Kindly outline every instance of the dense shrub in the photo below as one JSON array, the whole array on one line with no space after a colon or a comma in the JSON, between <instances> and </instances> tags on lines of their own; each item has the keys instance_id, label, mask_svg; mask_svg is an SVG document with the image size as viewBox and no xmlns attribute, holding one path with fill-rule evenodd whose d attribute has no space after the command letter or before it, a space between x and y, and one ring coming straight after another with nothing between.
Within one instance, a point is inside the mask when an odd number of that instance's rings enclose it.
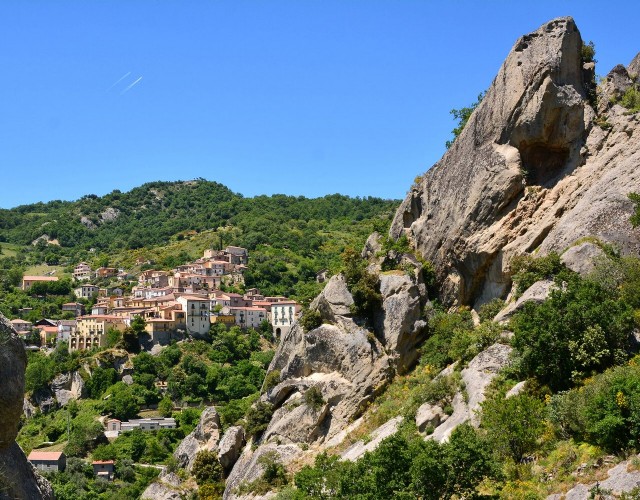
<instances>
[{"instance_id":1,"label":"dense shrub","mask_svg":"<svg viewBox=\"0 0 640 500\"><path fill-rule=\"evenodd\" d=\"M250 408L246 415L246 427L245 429L247 436L259 437L267 428L274 411L273 404L260 401Z\"/></svg>"},{"instance_id":2,"label":"dense shrub","mask_svg":"<svg viewBox=\"0 0 640 500\"><path fill-rule=\"evenodd\" d=\"M312 408L316 410L320 408L325 404L325 400L323 398L321 390L317 386L313 386L306 390L304 394L304 400L307 405Z\"/></svg>"},{"instance_id":3,"label":"dense shrub","mask_svg":"<svg viewBox=\"0 0 640 500\"><path fill-rule=\"evenodd\" d=\"M552 291L549 299L539 304L528 302L521 311L512 318L511 325L515 334L514 345L521 357L522 367L526 375L534 377L555 391L570 387L572 383L593 372L601 371L626 359L629 335L634 325L633 309L597 283L574 275L563 286Z\"/></svg>"},{"instance_id":4,"label":"dense shrub","mask_svg":"<svg viewBox=\"0 0 640 500\"><path fill-rule=\"evenodd\" d=\"M199 486L209 483L217 483L223 479L224 470L218 459L218 455L214 451L203 450L198 452L194 460L191 472Z\"/></svg>"},{"instance_id":5,"label":"dense shrub","mask_svg":"<svg viewBox=\"0 0 640 500\"><path fill-rule=\"evenodd\" d=\"M497 397L486 400L482 405L482 427L486 430L489 442L494 450L502 457L508 457L516 463L520 462L524 456L533 452L537 446L537 441L544 428L545 408L543 403L539 400L526 394L520 394L509 398Z\"/></svg>"},{"instance_id":6,"label":"dense shrub","mask_svg":"<svg viewBox=\"0 0 640 500\"><path fill-rule=\"evenodd\" d=\"M555 395L551 398L550 411L551 419L563 436L571 436L577 439L583 439L603 447L612 452L618 452L631 448L637 448L640 437L640 368L634 359L629 365L613 368L587 381L584 387Z\"/></svg>"},{"instance_id":7,"label":"dense shrub","mask_svg":"<svg viewBox=\"0 0 640 500\"><path fill-rule=\"evenodd\" d=\"M321 326L323 322L322 317L319 311L310 309L305 309L302 314L299 320L298 320L304 331L308 332Z\"/></svg>"},{"instance_id":8,"label":"dense shrub","mask_svg":"<svg viewBox=\"0 0 640 500\"><path fill-rule=\"evenodd\" d=\"M516 294L521 294L537 281L548 279L552 279L566 269L560 260L560 256L557 253L553 252L545 256L537 258L527 255L521 255L514 257L511 261L510 265L513 281L516 286Z\"/></svg>"}]
</instances>

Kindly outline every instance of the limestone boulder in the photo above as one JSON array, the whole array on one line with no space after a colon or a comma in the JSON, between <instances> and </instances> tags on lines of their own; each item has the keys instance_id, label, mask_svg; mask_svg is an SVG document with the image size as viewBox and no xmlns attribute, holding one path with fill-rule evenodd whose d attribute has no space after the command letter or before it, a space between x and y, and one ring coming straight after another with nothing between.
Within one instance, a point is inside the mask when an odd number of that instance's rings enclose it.
<instances>
[{"instance_id":1,"label":"limestone boulder","mask_svg":"<svg viewBox=\"0 0 640 500\"><path fill-rule=\"evenodd\" d=\"M573 246L563 253L561 257L561 262L568 268L573 271L585 276L592 272L594 269L598 260L604 258L605 254L599 246L589 241Z\"/></svg>"},{"instance_id":2,"label":"limestone boulder","mask_svg":"<svg viewBox=\"0 0 640 500\"><path fill-rule=\"evenodd\" d=\"M419 354L417 348L426 336L426 322L421 319L423 302L426 298L421 292L418 281L413 277L403 272L394 274L384 273L380 275L380 290L382 297L382 308L376 319L376 330L388 352L392 354L396 362L396 366L399 373L404 373L416 362Z\"/></svg>"},{"instance_id":3,"label":"limestone boulder","mask_svg":"<svg viewBox=\"0 0 640 500\"><path fill-rule=\"evenodd\" d=\"M387 422L372 432L367 441L361 440L355 443L344 452L341 455L341 459L344 460L355 461L362 457L367 452L375 451L384 439L393 435L398 431L399 427L403 420L403 416L397 416Z\"/></svg>"},{"instance_id":4,"label":"limestone boulder","mask_svg":"<svg viewBox=\"0 0 640 500\"><path fill-rule=\"evenodd\" d=\"M555 285L552 280L542 280L535 283L530 287L516 300L510 303L494 317L493 321L498 322L505 322L511 318L516 313L522 309L527 302L531 302L540 303L546 300L551 292Z\"/></svg>"},{"instance_id":5,"label":"limestone boulder","mask_svg":"<svg viewBox=\"0 0 640 500\"><path fill-rule=\"evenodd\" d=\"M381 235L377 232L375 232L370 235L365 243L364 247L361 254L362 258L369 260L370 259L374 259L377 255L382 249L381 240Z\"/></svg>"},{"instance_id":6,"label":"limestone boulder","mask_svg":"<svg viewBox=\"0 0 640 500\"><path fill-rule=\"evenodd\" d=\"M517 395L521 393L525 390L526 386L526 381L522 381L520 382L519 382L515 385L505 394L505 398L509 398Z\"/></svg>"},{"instance_id":7,"label":"limestone boulder","mask_svg":"<svg viewBox=\"0 0 640 500\"><path fill-rule=\"evenodd\" d=\"M244 429L240 426L231 426L224 434L219 444L218 457L221 464L225 469L230 469L236 462L240 454L245 441L245 434Z\"/></svg>"},{"instance_id":8,"label":"limestone boulder","mask_svg":"<svg viewBox=\"0 0 640 500\"><path fill-rule=\"evenodd\" d=\"M303 453L299 446L290 444L285 445L267 444L257 448L254 452L249 445L245 447L243 452L226 481L226 486L223 498L229 500L240 498L236 490L243 483L248 484L262 477L264 470L264 462L275 460L285 466L289 464Z\"/></svg>"},{"instance_id":9,"label":"limestone boulder","mask_svg":"<svg viewBox=\"0 0 640 500\"><path fill-rule=\"evenodd\" d=\"M610 71L598 88L598 113L605 113L611 107L613 102L619 101L623 95L633 83L627 70L622 64L618 64Z\"/></svg>"},{"instance_id":10,"label":"limestone boulder","mask_svg":"<svg viewBox=\"0 0 640 500\"><path fill-rule=\"evenodd\" d=\"M509 364L512 347L502 344L496 343L483 351L473 358L466 368L461 371L462 379L465 387L466 397L460 392L455 395L452 402L453 412L444 422L439 425L427 439L433 439L439 442L447 441L455 428L459 425L469 422L476 427L479 423L478 413L485 398L485 391L500 370Z\"/></svg>"},{"instance_id":11,"label":"limestone boulder","mask_svg":"<svg viewBox=\"0 0 640 500\"><path fill-rule=\"evenodd\" d=\"M343 275L339 274L331 277L323 290L310 305L311 309L319 311L324 321L335 323L338 316L343 316L347 317L351 315L351 310L354 303L351 293L349 292Z\"/></svg>"},{"instance_id":12,"label":"limestone boulder","mask_svg":"<svg viewBox=\"0 0 640 500\"><path fill-rule=\"evenodd\" d=\"M432 405L428 403L425 403L418 408L415 419L417 428L419 432L425 432L427 428L431 427L435 429L443 422L448 418L448 415L444 413L443 409L436 405Z\"/></svg>"},{"instance_id":13,"label":"limestone boulder","mask_svg":"<svg viewBox=\"0 0 640 500\"><path fill-rule=\"evenodd\" d=\"M186 436L174 452L174 456L181 467L191 470L193 463L198 452L202 450L213 451L217 450L220 437L220 418L215 408L212 406L204 409L197 426L190 434Z\"/></svg>"}]
</instances>

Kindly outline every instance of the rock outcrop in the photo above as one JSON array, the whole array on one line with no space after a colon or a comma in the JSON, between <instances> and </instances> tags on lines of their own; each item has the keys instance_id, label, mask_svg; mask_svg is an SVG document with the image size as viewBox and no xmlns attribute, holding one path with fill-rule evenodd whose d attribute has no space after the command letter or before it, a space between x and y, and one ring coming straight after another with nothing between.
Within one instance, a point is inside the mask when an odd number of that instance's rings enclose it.
<instances>
[{"instance_id":1,"label":"rock outcrop","mask_svg":"<svg viewBox=\"0 0 640 500\"><path fill-rule=\"evenodd\" d=\"M0 314L0 420L1 424L0 429L0 499L54 499L53 491L49 483L41 477L26 459L25 455L15 441L21 416L24 410L24 394L25 380L24 376L27 362L26 354L22 343L6 318Z\"/></svg>"},{"instance_id":2,"label":"rock outcrop","mask_svg":"<svg viewBox=\"0 0 640 500\"><path fill-rule=\"evenodd\" d=\"M593 271L599 259L605 258L605 253L598 245L589 242L585 242L573 246L563 253L561 257L561 262L569 269L584 276L587 275Z\"/></svg>"},{"instance_id":3,"label":"rock outcrop","mask_svg":"<svg viewBox=\"0 0 640 500\"><path fill-rule=\"evenodd\" d=\"M64 373L57 376L54 379L51 383L51 390L57 401L61 406L65 406L69 401L81 398L84 394L84 381L78 372L74 372L70 373Z\"/></svg>"},{"instance_id":4,"label":"rock outcrop","mask_svg":"<svg viewBox=\"0 0 640 500\"><path fill-rule=\"evenodd\" d=\"M202 413L198 424L194 430L187 436L183 440L175 451L174 456L180 466L190 470L198 452L202 450L212 451L217 450L220 437L220 419L219 415L214 407L207 407Z\"/></svg>"},{"instance_id":5,"label":"rock outcrop","mask_svg":"<svg viewBox=\"0 0 640 500\"><path fill-rule=\"evenodd\" d=\"M500 323L505 322L513 316L517 312L521 310L527 302L531 302L540 303L546 300L551 292L555 285L552 280L541 280L532 285L516 300L511 302L494 317L493 321Z\"/></svg>"},{"instance_id":6,"label":"rock outcrop","mask_svg":"<svg viewBox=\"0 0 640 500\"><path fill-rule=\"evenodd\" d=\"M466 396L459 392L454 396L452 404L453 408L453 413L437 427L428 438L441 442L448 440L452 432L457 426L469 421L473 425L478 425L478 411L482 402L485 398L485 390L493 379L501 369L508 365L512 348L506 345L497 343L487 348L472 359L467 367L461 371L462 379L466 392Z\"/></svg>"},{"instance_id":7,"label":"rock outcrop","mask_svg":"<svg viewBox=\"0 0 640 500\"><path fill-rule=\"evenodd\" d=\"M237 460L240 454L245 441L245 433L243 428L239 426L234 426L227 429L219 443L218 457L221 464L225 469L231 468Z\"/></svg>"},{"instance_id":8,"label":"rock outcrop","mask_svg":"<svg viewBox=\"0 0 640 500\"><path fill-rule=\"evenodd\" d=\"M614 104L606 117L609 127L596 126L596 115L588 100L589 72L584 72L581 57L582 40L573 19L567 17L553 20L517 41L483 99L450 149L413 187L396 213L390 232L394 239L406 233L423 257L433 262L437 273L441 297L445 303L479 305L495 297L505 297L510 287L509 262L513 256L538 249L541 255L551 251L561 252L581 237L592 236L617 245L624 251L637 251L640 247L640 232L627 223L633 207L627 196L628 192L640 189L640 143L637 139L638 116L624 113L621 107ZM624 71L614 73L624 79Z\"/></svg>"},{"instance_id":9,"label":"rock outcrop","mask_svg":"<svg viewBox=\"0 0 640 500\"><path fill-rule=\"evenodd\" d=\"M290 444L286 445L279 445L271 443L260 446L254 451L248 445L244 450L226 481L226 486L223 498L226 500L231 500L239 497L236 493L238 487L243 483L248 484L262 477L264 470L264 461L277 461L286 466L303 453L299 446Z\"/></svg>"},{"instance_id":10,"label":"rock outcrop","mask_svg":"<svg viewBox=\"0 0 640 500\"><path fill-rule=\"evenodd\" d=\"M399 373L404 373L418 360L417 346L425 339L426 323L422 318L422 306L426 295L414 278L404 273L399 274L381 274L380 279L380 291L383 299L381 312L376 319L375 328L385 347L397 359L396 366Z\"/></svg>"}]
</instances>

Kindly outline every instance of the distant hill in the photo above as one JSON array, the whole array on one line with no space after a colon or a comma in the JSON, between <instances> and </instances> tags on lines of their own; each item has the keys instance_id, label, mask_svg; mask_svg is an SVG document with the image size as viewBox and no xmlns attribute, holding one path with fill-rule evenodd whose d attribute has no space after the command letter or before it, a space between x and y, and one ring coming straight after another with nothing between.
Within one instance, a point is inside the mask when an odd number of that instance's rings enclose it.
<instances>
[{"instance_id":1,"label":"distant hill","mask_svg":"<svg viewBox=\"0 0 640 500\"><path fill-rule=\"evenodd\" d=\"M120 265L132 265L134 255L151 254L160 265L172 266L197 256L203 246L217 246L236 245L246 247L253 253L249 281L253 285L268 287L270 292L295 294L294 287L300 280L310 280L320 268L329 266L346 245L361 246L370 232L375 229L386 229L399 201L371 197L356 198L335 194L313 199L281 195L245 197L216 182L199 179L185 182L151 182L126 192L114 191L102 197L89 194L76 201L53 201L0 210L0 241L29 247L28 263L42 262L68 264L83 260ZM170 244L181 251L165 253L158 249Z\"/></svg>"}]
</instances>

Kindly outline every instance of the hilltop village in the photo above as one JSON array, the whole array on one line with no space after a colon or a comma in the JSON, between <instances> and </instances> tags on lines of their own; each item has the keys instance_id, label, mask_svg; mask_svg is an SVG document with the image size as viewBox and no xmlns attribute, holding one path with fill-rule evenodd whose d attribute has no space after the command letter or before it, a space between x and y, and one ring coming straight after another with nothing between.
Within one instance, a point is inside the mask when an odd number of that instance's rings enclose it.
<instances>
[{"instance_id":1,"label":"hilltop village","mask_svg":"<svg viewBox=\"0 0 640 500\"><path fill-rule=\"evenodd\" d=\"M61 342L68 343L70 351L105 347L109 330L123 331L136 323L140 329L139 341L144 349L150 349L155 345L162 345L188 337L202 338L207 335L212 324L220 323L226 327L237 326L243 329L271 328L276 339L286 334L300 313L301 305L285 297L264 297L257 288L247 289L244 294L231 292L244 284L243 274L248 264L248 251L241 247L229 246L222 250L206 250L201 258L170 270L147 269L134 276L123 269L103 267L94 270L85 262L78 263L73 271L75 302L62 304L62 313L71 319L52 320L44 318L34 323L18 318L11 320L13 326L26 343L48 346ZM28 292L36 284L58 282L58 276L24 276L22 280L21 289ZM109 283L106 287L93 284L94 280ZM138 262L146 267L153 266L151 262Z\"/></svg>"}]
</instances>

